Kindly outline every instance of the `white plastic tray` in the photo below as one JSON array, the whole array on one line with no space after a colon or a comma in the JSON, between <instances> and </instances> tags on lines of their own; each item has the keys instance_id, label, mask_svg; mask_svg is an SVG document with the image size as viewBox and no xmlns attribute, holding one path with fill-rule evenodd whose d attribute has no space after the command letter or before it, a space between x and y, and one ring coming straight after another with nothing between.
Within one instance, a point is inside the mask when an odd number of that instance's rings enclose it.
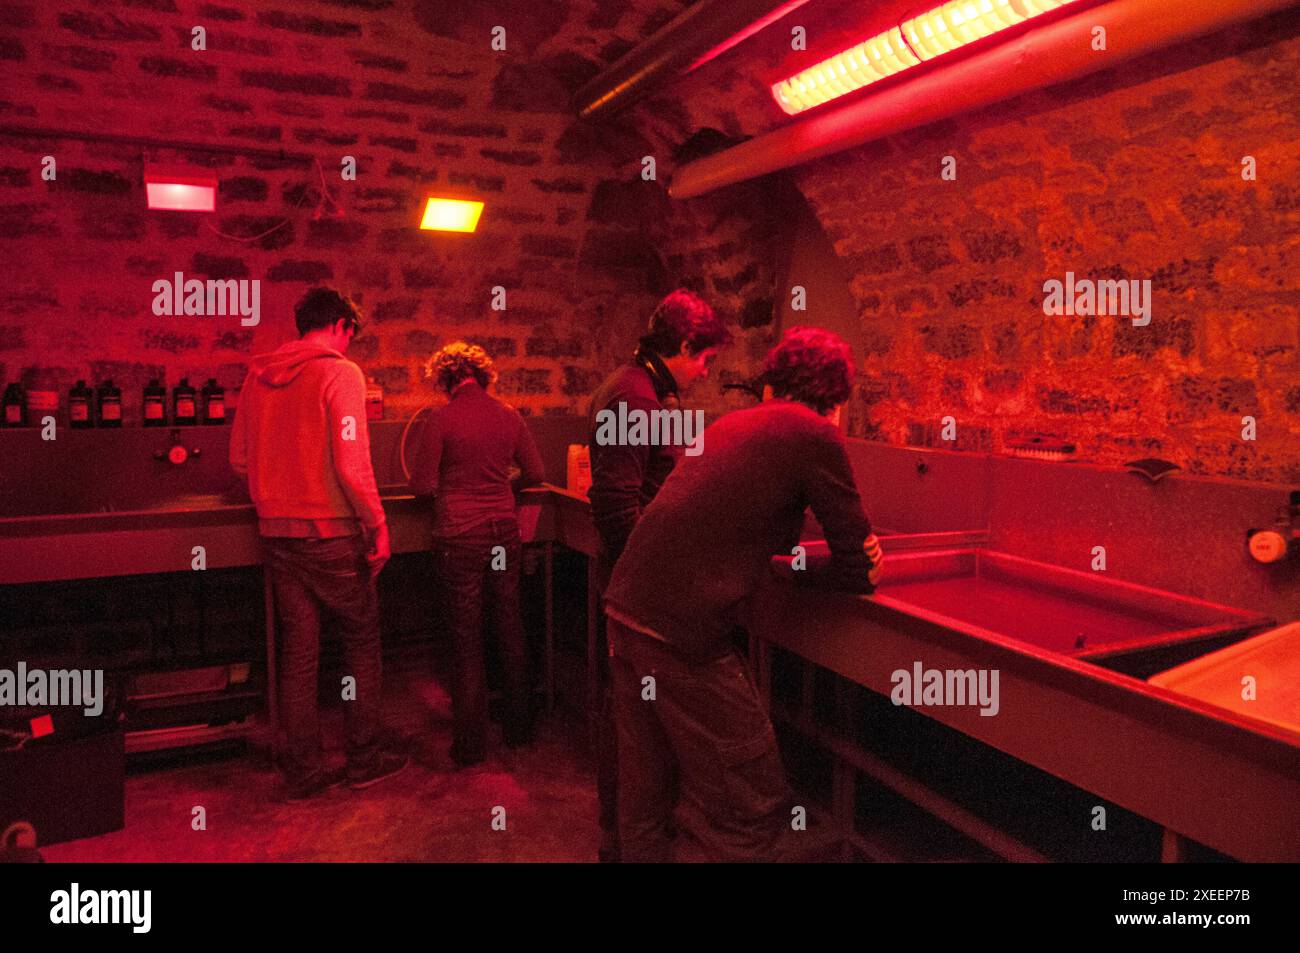
<instances>
[{"instance_id":1,"label":"white plastic tray","mask_svg":"<svg viewBox=\"0 0 1300 953\"><path fill-rule=\"evenodd\" d=\"M1168 689L1211 704L1300 733L1300 621L1273 629L1152 676L1148 680L1150 684ZM1245 698L1248 677L1253 679L1254 699Z\"/></svg>"}]
</instances>

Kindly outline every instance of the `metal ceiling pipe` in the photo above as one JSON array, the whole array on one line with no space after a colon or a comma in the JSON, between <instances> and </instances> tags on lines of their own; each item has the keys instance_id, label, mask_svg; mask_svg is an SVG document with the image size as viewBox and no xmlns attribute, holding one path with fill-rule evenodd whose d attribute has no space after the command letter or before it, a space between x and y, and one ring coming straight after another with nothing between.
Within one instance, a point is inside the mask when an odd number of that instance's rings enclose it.
<instances>
[{"instance_id":1,"label":"metal ceiling pipe","mask_svg":"<svg viewBox=\"0 0 1300 953\"><path fill-rule=\"evenodd\" d=\"M682 200L962 113L1042 87L1104 69L1140 55L1296 4L1295 0L1116 0L1034 27L1018 37L899 82L896 86L806 118L675 170L668 194ZM1093 29L1099 26L1106 28L1106 51L1092 49Z\"/></svg>"},{"instance_id":2,"label":"metal ceiling pipe","mask_svg":"<svg viewBox=\"0 0 1300 953\"><path fill-rule=\"evenodd\" d=\"M582 119L600 118L627 107L662 81L688 72L807 2L803 0L700 0L578 90L574 100L575 108Z\"/></svg>"}]
</instances>

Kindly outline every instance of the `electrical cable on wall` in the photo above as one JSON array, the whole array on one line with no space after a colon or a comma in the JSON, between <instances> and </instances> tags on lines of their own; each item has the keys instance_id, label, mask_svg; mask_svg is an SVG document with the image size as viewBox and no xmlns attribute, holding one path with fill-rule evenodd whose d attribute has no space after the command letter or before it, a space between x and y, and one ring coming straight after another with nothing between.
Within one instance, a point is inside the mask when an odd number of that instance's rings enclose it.
<instances>
[{"instance_id":1,"label":"electrical cable on wall","mask_svg":"<svg viewBox=\"0 0 1300 953\"><path fill-rule=\"evenodd\" d=\"M234 147L201 143L172 142L153 137L25 127L0 126L0 136L42 139L71 139L88 143L108 142L117 144L138 146L145 150L165 150L173 152L204 152L216 155L234 155L240 157L272 159L283 162L315 165L321 184L321 195L312 215L317 219L328 206L328 214L338 217L344 216L344 210L330 193L319 158L305 154L289 154L282 149L277 151L240 146ZM256 242L285 227L292 220L287 215L283 220L270 228L253 236L241 236L225 233L205 222L206 229L219 237L246 244ZM305 186L303 194L292 209L296 212L304 206L309 190Z\"/></svg>"},{"instance_id":2,"label":"electrical cable on wall","mask_svg":"<svg viewBox=\"0 0 1300 953\"><path fill-rule=\"evenodd\" d=\"M344 212L341 206L334 200L325 181L323 169L318 158L312 157L321 182L321 195L313 214L313 220L319 219L326 205L331 206L333 216L342 217ZM205 221L205 226L209 232L222 238L247 244L256 242L290 224L291 218L286 216L283 220L265 231L252 236L241 236L225 233ZM302 208L309 193L309 188L304 184L302 194L292 210L296 211Z\"/></svg>"}]
</instances>

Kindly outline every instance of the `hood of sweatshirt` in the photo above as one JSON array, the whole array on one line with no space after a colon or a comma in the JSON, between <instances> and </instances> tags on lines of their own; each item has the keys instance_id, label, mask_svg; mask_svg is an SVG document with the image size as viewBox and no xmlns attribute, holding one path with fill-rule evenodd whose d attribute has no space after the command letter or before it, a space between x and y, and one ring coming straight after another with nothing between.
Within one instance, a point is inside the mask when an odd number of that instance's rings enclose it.
<instances>
[{"instance_id":1,"label":"hood of sweatshirt","mask_svg":"<svg viewBox=\"0 0 1300 953\"><path fill-rule=\"evenodd\" d=\"M310 362L318 360L340 361L346 359L341 353L329 348L299 340L287 343L271 352L255 356L250 361L250 370L260 382L273 387L283 387L291 383Z\"/></svg>"}]
</instances>

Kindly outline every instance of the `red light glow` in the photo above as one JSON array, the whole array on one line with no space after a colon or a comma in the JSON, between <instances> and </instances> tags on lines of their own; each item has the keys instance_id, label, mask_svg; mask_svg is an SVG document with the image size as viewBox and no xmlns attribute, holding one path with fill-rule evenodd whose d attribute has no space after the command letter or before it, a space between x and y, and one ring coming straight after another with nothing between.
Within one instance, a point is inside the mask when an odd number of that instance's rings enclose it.
<instances>
[{"instance_id":1,"label":"red light glow","mask_svg":"<svg viewBox=\"0 0 1300 953\"><path fill-rule=\"evenodd\" d=\"M954 0L912 18L771 86L773 95L784 112L793 115L852 92L892 75L1060 7L1069 5L1077 0Z\"/></svg>"},{"instance_id":2,"label":"red light glow","mask_svg":"<svg viewBox=\"0 0 1300 953\"><path fill-rule=\"evenodd\" d=\"M217 181L215 177L199 175L183 172L178 173L150 167L145 170L145 183L147 206L151 210L214 212Z\"/></svg>"},{"instance_id":3,"label":"red light glow","mask_svg":"<svg viewBox=\"0 0 1300 953\"><path fill-rule=\"evenodd\" d=\"M477 224L485 203L477 201L429 197L420 225L420 229L471 233L476 230Z\"/></svg>"}]
</instances>

